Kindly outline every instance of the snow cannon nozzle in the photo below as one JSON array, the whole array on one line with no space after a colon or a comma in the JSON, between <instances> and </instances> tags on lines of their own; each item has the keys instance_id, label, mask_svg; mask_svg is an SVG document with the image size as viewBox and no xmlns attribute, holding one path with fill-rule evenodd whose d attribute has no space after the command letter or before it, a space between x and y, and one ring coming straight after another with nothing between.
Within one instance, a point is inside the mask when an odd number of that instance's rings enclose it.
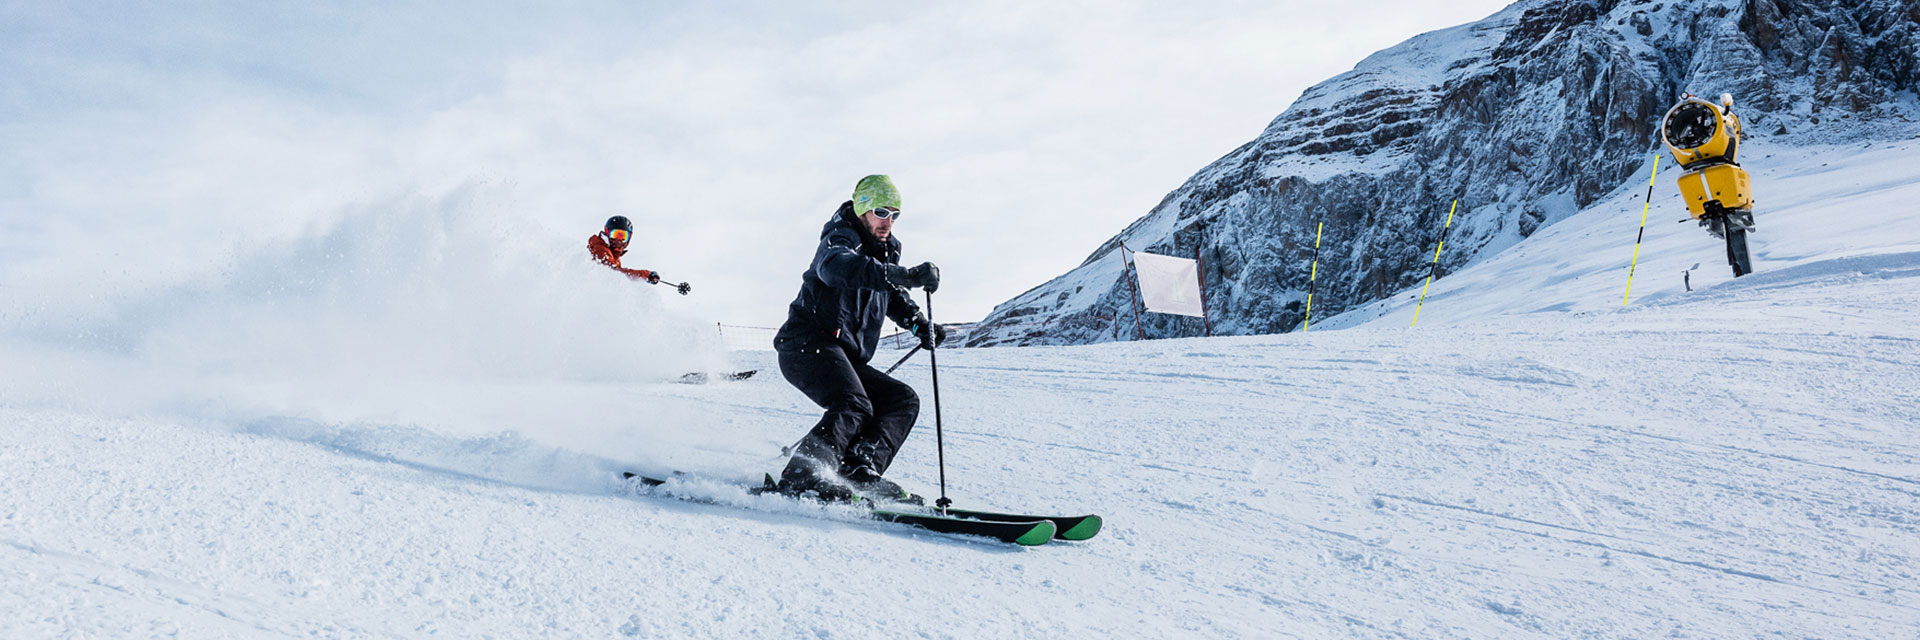
<instances>
[{"instance_id":1,"label":"snow cannon nozzle","mask_svg":"<svg viewBox=\"0 0 1920 640\"><path fill-rule=\"evenodd\" d=\"M1742 122L1732 111L1733 99L1730 93L1722 93L1717 103L1687 94L1665 114L1659 128L1664 144L1684 171L1677 182L1691 217L1716 237L1726 240L1728 259L1736 277L1752 272L1746 244L1746 233L1753 228L1753 197L1750 174L1737 163L1742 135Z\"/></svg>"}]
</instances>

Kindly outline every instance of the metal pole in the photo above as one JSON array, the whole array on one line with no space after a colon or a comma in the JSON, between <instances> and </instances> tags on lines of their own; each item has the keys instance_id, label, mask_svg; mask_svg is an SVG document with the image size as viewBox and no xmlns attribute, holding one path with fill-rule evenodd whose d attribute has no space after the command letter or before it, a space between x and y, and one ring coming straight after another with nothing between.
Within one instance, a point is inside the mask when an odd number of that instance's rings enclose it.
<instances>
[{"instance_id":1,"label":"metal pole","mask_svg":"<svg viewBox=\"0 0 1920 640\"><path fill-rule=\"evenodd\" d=\"M935 503L944 515L945 509L953 503L947 496L946 479L944 464L944 451L943 428L937 370L937 345L928 349L936 419L936 441L939 470L940 496ZM928 325L928 331L933 331L933 320L934 316L931 301L931 291L926 294Z\"/></svg>"},{"instance_id":2,"label":"metal pole","mask_svg":"<svg viewBox=\"0 0 1920 640\"><path fill-rule=\"evenodd\" d=\"M885 371L885 373L889 375L891 374L922 348L921 344L916 346Z\"/></svg>"},{"instance_id":3,"label":"metal pole","mask_svg":"<svg viewBox=\"0 0 1920 640\"><path fill-rule=\"evenodd\" d=\"M1310 287L1307 302L1305 321L1303 328L1303 332L1310 329L1312 304L1317 282L1317 260L1320 249L1321 239L1324 227L1324 220L1317 223L1315 244L1310 273Z\"/></svg>"},{"instance_id":4,"label":"metal pole","mask_svg":"<svg viewBox=\"0 0 1920 640\"><path fill-rule=\"evenodd\" d=\"M1444 244L1445 235L1450 228L1451 222L1459 200L1455 199L1449 213L1443 230L1438 239L1432 265L1428 279L1423 287L1419 303L1416 305L1416 309L1411 326L1417 326L1417 320L1426 296L1427 290L1437 273L1437 263Z\"/></svg>"},{"instance_id":5,"label":"metal pole","mask_svg":"<svg viewBox=\"0 0 1920 640\"><path fill-rule=\"evenodd\" d=\"M1643 215L1636 241L1625 294L1623 294L1623 306L1627 305L1630 298L1631 288L1634 272L1637 268L1637 258L1644 232L1651 199L1657 174L1659 158L1657 151L1654 155L1654 161L1645 203L1643 207Z\"/></svg>"},{"instance_id":6,"label":"metal pole","mask_svg":"<svg viewBox=\"0 0 1920 640\"><path fill-rule=\"evenodd\" d=\"M1122 257L1125 268L1124 274L1127 280L1133 304L1134 317L1136 322L1136 340L1144 340L1144 335L1140 319L1141 314L1135 282L1137 278L1137 270L1133 268L1131 260L1125 255L1131 250L1122 245Z\"/></svg>"},{"instance_id":7,"label":"metal pole","mask_svg":"<svg viewBox=\"0 0 1920 640\"><path fill-rule=\"evenodd\" d=\"M1200 246L1196 246L1195 251L1196 269L1199 282L1199 288L1202 299L1203 323L1205 327L1205 335L1211 338L1210 319L1208 316L1206 291L1205 287L1204 264L1201 258Z\"/></svg>"}]
</instances>

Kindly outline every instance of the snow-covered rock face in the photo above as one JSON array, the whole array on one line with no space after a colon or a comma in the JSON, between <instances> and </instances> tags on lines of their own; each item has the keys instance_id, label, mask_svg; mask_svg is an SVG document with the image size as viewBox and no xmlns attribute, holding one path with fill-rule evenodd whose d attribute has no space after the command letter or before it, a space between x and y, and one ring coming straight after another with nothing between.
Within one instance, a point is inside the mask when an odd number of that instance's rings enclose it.
<instances>
[{"instance_id":1,"label":"snow-covered rock face","mask_svg":"<svg viewBox=\"0 0 1920 640\"><path fill-rule=\"evenodd\" d=\"M1920 117L1920 5L1900 0L1523 0L1480 22L1428 33L1366 58L1351 71L1310 88L1255 139L1197 173L1150 212L1095 250L1080 267L998 306L968 337L968 345L1085 343L1132 338L1133 304L1117 248L1201 258L1215 334L1277 333L1297 329L1305 317L1316 226L1325 222L1312 310L1316 320L1418 285L1427 274L1451 201L1460 200L1437 270L1441 274L1502 250L1622 188L1638 188L1659 145L1658 120L1681 93L1733 94L1751 137L1827 143L1849 139L1907 137ZM1145 337L1199 335L1199 320L1147 313ZM1765 219L1765 185L1758 185L1760 219Z\"/></svg>"}]
</instances>

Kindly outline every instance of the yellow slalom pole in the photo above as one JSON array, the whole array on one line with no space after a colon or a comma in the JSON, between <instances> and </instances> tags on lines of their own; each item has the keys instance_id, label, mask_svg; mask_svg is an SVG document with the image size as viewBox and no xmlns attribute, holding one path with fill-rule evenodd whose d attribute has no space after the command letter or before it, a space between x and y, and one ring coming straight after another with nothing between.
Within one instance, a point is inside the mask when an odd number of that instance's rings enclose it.
<instances>
[{"instance_id":1,"label":"yellow slalom pole","mask_svg":"<svg viewBox=\"0 0 1920 640\"><path fill-rule=\"evenodd\" d=\"M1643 215L1636 241L1628 279L1626 292L1623 296L1623 306L1627 306L1627 302L1630 298L1631 286L1634 272L1637 268L1637 258L1644 232L1652 195L1657 174L1659 159L1659 154L1655 151L1652 175L1650 175L1649 188L1647 193L1646 202L1643 206Z\"/></svg>"},{"instance_id":2,"label":"yellow slalom pole","mask_svg":"<svg viewBox=\"0 0 1920 640\"><path fill-rule=\"evenodd\" d=\"M1312 303L1315 291L1314 287L1317 280L1317 257L1319 252L1322 233L1324 228L1324 221L1317 224L1316 235L1316 241L1314 247L1314 256L1310 273L1310 285L1309 296L1307 300L1305 323L1303 327L1303 332L1310 329Z\"/></svg>"},{"instance_id":3,"label":"yellow slalom pole","mask_svg":"<svg viewBox=\"0 0 1920 640\"><path fill-rule=\"evenodd\" d=\"M1418 316L1431 283L1437 270L1437 262L1444 243L1445 236L1450 227L1451 220L1457 207L1458 201L1457 198L1450 209L1443 231L1437 244L1429 276L1423 288L1420 300L1416 307L1416 312L1411 326L1417 326Z\"/></svg>"}]
</instances>

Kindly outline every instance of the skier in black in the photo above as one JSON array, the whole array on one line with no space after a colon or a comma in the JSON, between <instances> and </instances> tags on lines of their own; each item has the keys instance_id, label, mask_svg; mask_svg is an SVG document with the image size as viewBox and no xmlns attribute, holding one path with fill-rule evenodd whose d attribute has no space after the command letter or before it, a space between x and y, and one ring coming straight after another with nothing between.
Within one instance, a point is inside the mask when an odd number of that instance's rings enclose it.
<instances>
[{"instance_id":1,"label":"skier in black","mask_svg":"<svg viewBox=\"0 0 1920 640\"><path fill-rule=\"evenodd\" d=\"M858 182L852 200L843 203L825 226L802 287L774 341L782 377L827 411L799 444L776 485L779 492L796 496L811 493L823 500L848 500L856 494L879 498L906 497L899 486L882 478L917 419L920 401L911 387L870 366L885 319L891 318L932 349L945 339L946 328L931 324L906 292L917 286L935 292L939 282L939 271L930 261L908 269L899 265L901 242L890 232L900 213L900 194L886 175L871 175Z\"/></svg>"}]
</instances>

